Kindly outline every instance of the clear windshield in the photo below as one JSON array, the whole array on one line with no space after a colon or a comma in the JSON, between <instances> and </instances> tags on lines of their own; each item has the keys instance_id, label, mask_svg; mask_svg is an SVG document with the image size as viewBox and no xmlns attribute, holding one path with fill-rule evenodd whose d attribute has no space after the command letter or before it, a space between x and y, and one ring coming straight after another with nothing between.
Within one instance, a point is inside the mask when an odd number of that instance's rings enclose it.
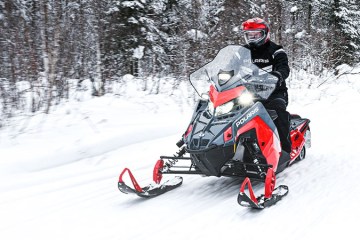
<instances>
[{"instance_id":1,"label":"clear windshield","mask_svg":"<svg viewBox=\"0 0 360 240\"><path fill-rule=\"evenodd\" d=\"M231 45L220 50L216 57L212 61L190 75L190 80L196 88L198 92L203 93L208 92L210 83L214 85L217 91L221 92L240 86L245 86L257 99L262 100L267 99L275 89L278 78L261 69L252 63L250 50L241 46Z\"/></svg>"}]
</instances>

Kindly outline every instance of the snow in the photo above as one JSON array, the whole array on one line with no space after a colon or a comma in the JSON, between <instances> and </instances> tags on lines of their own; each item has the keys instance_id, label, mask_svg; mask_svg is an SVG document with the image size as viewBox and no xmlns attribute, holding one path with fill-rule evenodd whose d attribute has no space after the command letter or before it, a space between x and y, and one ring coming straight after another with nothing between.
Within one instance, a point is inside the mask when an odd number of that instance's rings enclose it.
<instances>
[{"instance_id":1,"label":"snow","mask_svg":"<svg viewBox=\"0 0 360 240\"><path fill-rule=\"evenodd\" d=\"M293 29L286 29L285 32L287 34L294 32L293 31Z\"/></svg>"},{"instance_id":2,"label":"snow","mask_svg":"<svg viewBox=\"0 0 360 240\"><path fill-rule=\"evenodd\" d=\"M139 24L139 21L133 17L129 17L131 18L127 18L129 19L126 21L130 22L128 23Z\"/></svg>"},{"instance_id":3,"label":"snow","mask_svg":"<svg viewBox=\"0 0 360 240\"><path fill-rule=\"evenodd\" d=\"M122 1L121 3L123 7L135 8L139 8L141 9L145 7L143 6L145 5L141 4L146 2L139 3L141 2L134 0L136 1Z\"/></svg>"},{"instance_id":4,"label":"snow","mask_svg":"<svg viewBox=\"0 0 360 240\"><path fill-rule=\"evenodd\" d=\"M305 85L289 90L290 100L289 111L311 119L312 148L308 149L306 159L292 166L278 175L277 184L289 185L289 194L274 206L261 211L257 211L241 207L236 203L241 180L223 177L184 176L183 186L161 196L146 200L120 193L117 188L118 175L126 167L130 168L142 187L151 182L153 166L160 155L172 155L177 149L175 144L187 126L192 114L191 107L178 105L179 101L162 94L156 96L140 94L126 100L110 95L102 97L64 103L49 115L39 114L30 118L17 119L9 126L0 130L0 239L53 239L119 239L123 240L146 239L225 239L230 238L253 239L309 239L344 238L357 235L357 225L360 208L356 201L360 197L358 149L357 138L360 134L358 123L359 108L354 105L360 102L359 74L345 75L329 80L319 88L308 89ZM262 193L262 184L254 185L257 194ZM173 177L165 175L165 180Z\"/></svg>"},{"instance_id":5,"label":"snow","mask_svg":"<svg viewBox=\"0 0 360 240\"><path fill-rule=\"evenodd\" d=\"M336 69L339 75L341 73L352 72L353 68L347 64L342 64L338 66L337 65Z\"/></svg>"},{"instance_id":6,"label":"snow","mask_svg":"<svg viewBox=\"0 0 360 240\"><path fill-rule=\"evenodd\" d=\"M295 34L295 38L297 39L301 39L302 38L306 35L306 31L304 30L302 30L302 31Z\"/></svg>"},{"instance_id":7,"label":"snow","mask_svg":"<svg viewBox=\"0 0 360 240\"><path fill-rule=\"evenodd\" d=\"M297 6L293 6L290 10L291 13L293 13L297 11L298 11L298 10Z\"/></svg>"},{"instance_id":8,"label":"snow","mask_svg":"<svg viewBox=\"0 0 360 240\"><path fill-rule=\"evenodd\" d=\"M208 38L208 35L205 33L199 30L195 29L190 29L192 30L187 31L188 36L190 36L193 40L204 39Z\"/></svg>"},{"instance_id":9,"label":"snow","mask_svg":"<svg viewBox=\"0 0 360 240\"><path fill-rule=\"evenodd\" d=\"M143 58L144 54L144 51L145 47L143 46L139 46L135 49L134 50L133 57L139 59Z\"/></svg>"}]
</instances>

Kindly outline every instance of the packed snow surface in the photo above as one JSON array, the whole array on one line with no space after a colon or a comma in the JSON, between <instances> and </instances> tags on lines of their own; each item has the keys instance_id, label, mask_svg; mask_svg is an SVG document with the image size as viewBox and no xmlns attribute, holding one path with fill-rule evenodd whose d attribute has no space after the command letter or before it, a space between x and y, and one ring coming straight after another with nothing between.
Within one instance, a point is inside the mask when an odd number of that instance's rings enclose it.
<instances>
[{"instance_id":1,"label":"packed snow surface","mask_svg":"<svg viewBox=\"0 0 360 240\"><path fill-rule=\"evenodd\" d=\"M274 206L261 211L252 210L238 205L237 198L241 181L235 178L222 178L185 175L182 187L152 199L141 199L135 196L120 193L116 186L120 172L126 167L130 168L140 184L144 186L151 182L153 166L160 155L171 155L177 151L175 144L185 130L192 114L192 106L180 105L170 97L148 95L127 99L110 96L63 104L48 115L39 114L30 118L16 118L11 125L0 130L0 238L5 240L18 239L54 240L61 239L111 239L124 240L147 239L247 239L344 239L351 236L357 236L360 208L357 202L360 197L359 173L360 169L358 139L360 135L359 120L360 85L357 79L360 75L345 75L335 81L316 87L306 86L289 89L290 101L288 110L311 120L312 145L303 161L295 164L278 175L277 184L289 185L289 194ZM259 183L254 187L258 195L264 190ZM165 180L174 177L167 175Z\"/></svg>"}]
</instances>

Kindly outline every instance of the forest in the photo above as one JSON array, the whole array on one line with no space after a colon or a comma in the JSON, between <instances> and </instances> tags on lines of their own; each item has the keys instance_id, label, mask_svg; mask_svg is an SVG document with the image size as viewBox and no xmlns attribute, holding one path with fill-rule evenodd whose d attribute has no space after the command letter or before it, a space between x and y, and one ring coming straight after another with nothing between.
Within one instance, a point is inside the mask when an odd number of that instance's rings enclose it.
<instances>
[{"instance_id":1,"label":"forest","mask_svg":"<svg viewBox=\"0 0 360 240\"><path fill-rule=\"evenodd\" d=\"M115 82L123 86L127 86L127 78L122 77L128 74L144 80L144 91L147 86L146 81L168 78L175 79L175 83L187 80L190 73L212 59L221 48L230 44L245 44L241 30L241 23L249 18L258 17L265 19L270 24L271 40L283 46L288 55L293 77L299 70L319 76L326 70L336 71L337 67L343 64L352 66L360 62L360 0L222 0L216 1L200 0L8 0L0 0L0 119L9 118L19 113L51 112L51 107L69 97L69 79L76 80L78 87L85 80L90 80L92 84L92 95L101 96L110 91L107 86Z\"/></svg>"}]
</instances>

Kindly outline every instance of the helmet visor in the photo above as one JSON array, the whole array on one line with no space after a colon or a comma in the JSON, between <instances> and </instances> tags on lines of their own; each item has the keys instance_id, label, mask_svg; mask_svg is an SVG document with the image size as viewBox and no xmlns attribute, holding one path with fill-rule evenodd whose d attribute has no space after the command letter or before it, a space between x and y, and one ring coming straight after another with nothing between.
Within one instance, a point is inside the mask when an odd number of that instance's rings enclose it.
<instances>
[{"instance_id":1,"label":"helmet visor","mask_svg":"<svg viewBox=\"0 0 360 240\"><path fill-rule=\"evenodd\" d=\"M245 39L247 43L255 43L260 41L264 39L265 37L265 31L263 30L245 30L244 33Z\"/></svg>"}]
</instances>

